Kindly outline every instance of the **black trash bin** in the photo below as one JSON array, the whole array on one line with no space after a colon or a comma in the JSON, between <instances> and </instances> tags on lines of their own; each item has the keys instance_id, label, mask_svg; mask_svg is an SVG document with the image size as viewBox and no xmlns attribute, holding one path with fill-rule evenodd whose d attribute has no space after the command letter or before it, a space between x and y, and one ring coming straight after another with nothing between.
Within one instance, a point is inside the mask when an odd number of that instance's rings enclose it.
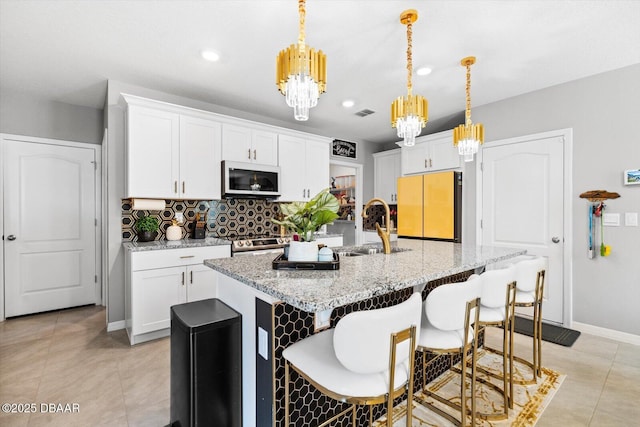
<instances>
[{"instance_id":1,"label":"black trash bin","mask_svg":"<svg viewBox=\"0 0 640 427\"><path fill-rule=\"evenodd\" d=\"M241 315L218 299L208 299L171 306L171 341L170 426L177 427L213 426L220 427L242 427L242 376Z\"/></svg>"}]
</instances>

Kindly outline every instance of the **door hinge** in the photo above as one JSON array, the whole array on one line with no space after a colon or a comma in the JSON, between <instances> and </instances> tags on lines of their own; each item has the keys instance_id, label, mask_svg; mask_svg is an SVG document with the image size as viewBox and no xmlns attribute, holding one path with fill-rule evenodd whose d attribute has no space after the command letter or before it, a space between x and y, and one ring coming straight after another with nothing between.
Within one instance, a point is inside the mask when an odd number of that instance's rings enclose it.
<instances>
[{"instance_id":1,"label":"door hinge","mask_svg":"<svg viewBox=\"0 0 640 427\"><path fill-rule=\"evenodd\" d=\"M97 219L98 218L94 219L94 226L96 226L97 228L98 223Z\"/></svg>"},{"instance_id":2,"label":"door hinge","mask_svg":"<svg viewBox=\"0 0 640 427\"><path fill-rule=\"evenodd\" d=\"M480 165L480 170L483 171L483 162L481 162Z\"/></svg>"},{"instance_id":3,"label":"door hinge","mask_svg":"<svg viewBox=\"0 0 640 427\"><path fill-rule=\"evenodd\" d=\"M97 275L94 275L94 282L97 283Z\"/></svg>"},{"instance_id":4,"label":"door hinge","mask_svg":"<svg viewBox=\"0 0 640 427\"><path fill-rule=\"evenodd\" d=\"M91 161L92 164L93 162L94 170L94 171L97 170L97 162L95 161Z\"/></svg>"},{"instance_id":5,"label":"door hinge","mask_svg":"<svg viewBox=\"0 0 640 427\"><path fill-rule=\"evenodd\" d=\"M482 230L483 226L483 221L481 218L480 223L480 227Z\"/></svg>"}]
</instances>

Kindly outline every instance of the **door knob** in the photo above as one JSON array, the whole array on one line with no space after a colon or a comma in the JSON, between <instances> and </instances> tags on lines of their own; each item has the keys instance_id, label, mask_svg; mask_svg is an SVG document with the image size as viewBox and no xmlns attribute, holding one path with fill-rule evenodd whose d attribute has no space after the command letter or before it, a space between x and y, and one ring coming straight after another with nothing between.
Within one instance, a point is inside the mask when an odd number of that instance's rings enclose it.
<instances>
[{"instance_id":1,"label":"door knob","mask_svg":"<svg viewBox=\"0 0 640 427\"><path fill-rule=\"evenodd\" d=\"M15 235L9 235L7 238L7 240L12 241L13 241L17 238L16 237Z\"/></svg>"},{"instance_id":2,"label":"door knob","mask_svg":"<svg viewBox=\"0 0 640 427\"><path fill-rule=\"evenodd\" d=\"M553 243L559 243L560 239L557 237L553 237L552 240Z\"/></svg>"}]
</instances>

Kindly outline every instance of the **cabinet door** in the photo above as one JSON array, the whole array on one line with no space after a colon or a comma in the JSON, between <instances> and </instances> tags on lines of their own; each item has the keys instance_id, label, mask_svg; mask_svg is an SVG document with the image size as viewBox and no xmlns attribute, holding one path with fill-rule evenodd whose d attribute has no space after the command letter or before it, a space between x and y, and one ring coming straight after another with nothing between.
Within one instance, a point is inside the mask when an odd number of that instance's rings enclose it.
<instances>
[{"instance_id":1,"label":"cabinet door","mask_svg":"<svg viewBox=\"0 0 640 427\"><path fill-rule=\"evenodd\" d=\"M412 176L402 177L397 180L398 184L398 208L397 206L398 218L397 231L399 236L423 237L423 175Z\"/></svg>"},{"instance_id":2,"label":"cabinet door","mask_svg":"<svg viewBox=\"0 0 640 427\"><path fill-rule=\"evenodd\" d=\"M187 199L206 200L219 199L221 191L221 124L213 121L185 116L180 116L180 176L179 189L180 197Z\"/></svg>"},{"instance_id":3,"label":"cabinet door","mask_svg":"<svg viewBox=\"0 0 640 427\"><path fill-rule=\"evenodd\" d=\"M252 137L252 132L250 128L247 128L233 125L223 124L222 129L222 160L226 160L244 162L248 162L252 161L252 145L251 141Z\"/></svg>"},{"instance_id":4,"label":"cabinet door","mask_svg":"<svg viewBox=\"0 0 640 427\"><path fill-rule=\"evenodd\" d=\"M313 197L322 190L329 187L330 177L330 153L329 144L321 141L308 141L306 143L306 183L307 193L306 201Z\"/></svg>"},{"instance_id":5,"label":"cabinet door","mask_svg":"<svg viewBox=\"0 0 640 427\"><path fill-rule=\"evenodd\" d=\"M214 270L204 265L192 265L187 268L187 275L186 279L187 283L187 300L188 302L201 300L216 297L217 281L217 275Z\"/></svg>"},{"instance_id":6,"label":"cabinet door","mask_svg":"<svg viewBox=\"0 0 640 427\"><path fill-rule=\"evenodd\" d=\"M256 163L276 166L278 163L278 136L276 133L264 131L253 131L252 136L252 161Z\"/></svg>"},{"instance_id":7,"label":"cabinet door","mask_svg":"<svg viewBox=\"0 0 640 427\"><path fill-rule=\"evenodd\" d=\"M374 196L382 199L392 204L397 203L397 178L401 175L400 164L400 152L396 152L391 154L375 155L374 158Z\"/></svg>"},{"instance_id":8,"label":"cabinet door","mask_svg":"<svg viewBox=\"0 0 640 427\"><path fill-rule=\"evenodd\" d=\"M172 267L159 269L136 271L132 273L131 293L132 331L134 335L170 328L170 306L186 302L186 267Z\"/></svg>"},{"instance_id":9,"label":"cabinet door","mask_svg":"<svg viewBox=\"0 0 640 427\"><path fill-rule=\"evenodd\" d=\"M280 201L300 201L305 200L306 196L306 154L305 139L286 135L279 135L278 163L281 171L281 194Z\"/></svg>"},{"instance_id":10,"label":"cabinet door","mask_svg":"<svg viewBox=\"0 0 640 427\"><path fill-rule=\"evenodd\" d=\"M126 183L126 197L137 197L171 199L177 196L179 146L179 114L132 105L128 107L127 122Z\"/></svg>"},{"instance_id":11,"label":"cabinet door","mask_svg":"<svg viewBox=\"0 0 640 427\"><path fill-rule=\"evenodd\" d=\"M447 131L447 134L441 137L428 142L429 148L429 170L434 171L439 170L460 168L460 158L457 148L453 146L453 141L451 133Z\"/></svg>"},{"instance_id":12,"label":"cabinet door","mask_svg":"<svg viewBox=\"0 0 640 427\"><path fill-rule=\"evenodd\" d=\"M423 173L427 170L428 164L427 146L423 143L419 143L413 146L401 148L401 155L402 175L414 174L419 173Z\"/></svg>"}]
</instances>

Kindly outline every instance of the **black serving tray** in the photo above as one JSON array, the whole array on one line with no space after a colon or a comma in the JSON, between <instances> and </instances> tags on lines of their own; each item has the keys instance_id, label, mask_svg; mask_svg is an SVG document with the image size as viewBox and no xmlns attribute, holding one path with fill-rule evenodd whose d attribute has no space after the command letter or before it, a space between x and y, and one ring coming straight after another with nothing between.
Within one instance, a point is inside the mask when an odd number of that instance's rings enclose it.
<instances>
[{"instance_id":1,"label":"black serving tray","mask_svg":"<svg viewBox=\"0 0 640 427\"><path fill-rule=\"evenodd\" d=\"M338 270L340 267L340 262L339 255L334 252L332 261L290 261L281 254L272 261L272 269L283 269L306 270Z\"/></svg>"}]
</instances>

